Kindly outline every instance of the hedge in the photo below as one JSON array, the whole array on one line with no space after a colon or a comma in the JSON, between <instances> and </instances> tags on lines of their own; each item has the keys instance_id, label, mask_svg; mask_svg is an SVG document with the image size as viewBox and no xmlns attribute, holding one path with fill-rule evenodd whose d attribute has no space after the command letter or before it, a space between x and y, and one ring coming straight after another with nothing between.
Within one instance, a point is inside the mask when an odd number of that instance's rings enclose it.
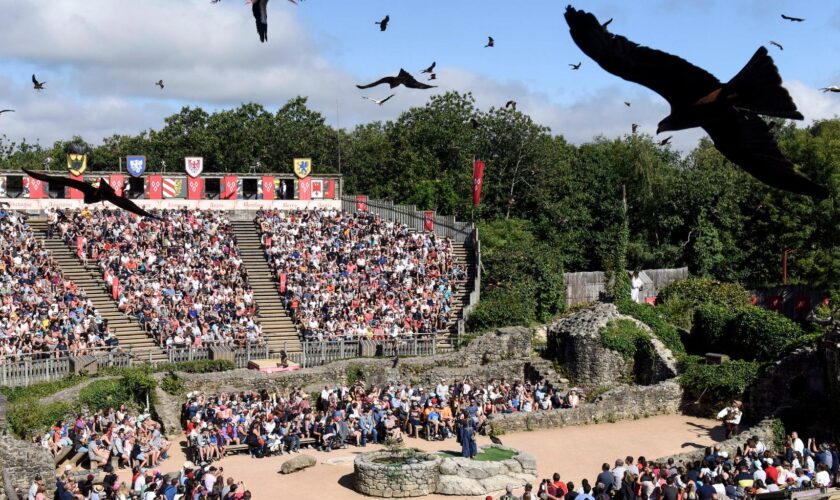
<instances>
[{"instance_id":1,"label":"hedge","mask_svg":"<svg viewBox=\"0 0 840 500\"><path fill-rule=\"evenodd\" d=\"M727 336L730 326L736 315L732 310L722 306L710 303L700 305L695 309L693 323L690 337L693 350L712 352L724 352L729 353L730 348L727 342Z\"/></svg>"},{"instance_id":2,"label":"hedge","mask_svg":"<svg viewBox=\"0 0 840 500\"><path fill-rule=\"evenodd\" d=\"M620 313L630 316L640 321L650 327L654 335L668 348L676 355L685 354L685 348L676 327L671 324L653 307L647 304L641 304L629 300L617 302L616 305Z\"/></svg>"},{"instance_id":3,"label":"hedge","mask_svg":"<svg viewBox=\"0 0 840 500\"><path fill-rule=\"evenodd\" d=\"M736 317L731 321L731 333L727 336L732 355L743 359L768 361L778 359L788 351L790 346L798 342L804 333L798 324L778 313L757 307L750 306L738 310Z\"/></svg>"},{"instance_id":4,"label":"hedge","mask_svg":"<svg viewBox=\"0 0 840 500\"><path fill-rule=\"evenodd\" d=\"M746 389L758 380L761 374L764 364L756 361L733 360L724 362L720 364L705 364L703 357L699 356L685 356L682 360L682 371L679 382L690 398L705 398L714 405L721 405L741 397Z\"/></svg>"},{"instance_id":5,"label":"hedge","mask_svg":"<svg viewBox=\"0 0 840 500\"><path fill-rule=\"evenodd\" d=\"M635 322L624 319L610 320L599 332L602 345L609 349L619 352L625 360L632 360L641 344L649 344L648 335Z\"/></svg>"},{"instance_id":6,"label":"hedge","mask_svg":"<svg viewBox=\"0 0 840 500\"><path fill-rule=\"evenodd\" d=\"M656 298L658 302L666 303L672 300L680 299L687 300L695 306L703 304L712 304L725 307L732 311L751 305L751 294L739 284L721 282L709 278L691 277L686 279L673 282L661 290Z\"/></svg>"}]
</instances>

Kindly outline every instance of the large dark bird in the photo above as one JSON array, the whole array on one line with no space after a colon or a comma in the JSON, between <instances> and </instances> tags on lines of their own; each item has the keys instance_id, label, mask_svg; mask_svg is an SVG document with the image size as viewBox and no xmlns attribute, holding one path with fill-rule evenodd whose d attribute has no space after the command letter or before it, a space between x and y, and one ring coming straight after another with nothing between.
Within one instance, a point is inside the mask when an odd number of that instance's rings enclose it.
<instances>
[{"instance_id":1,"label":"large dark bird","mask_svg":"<svg viewBox=\"0 0 840 500\"><path fill-rule=\"evenodd\" d=\"M659 146L663 146L668 145L673 137L673 135L672 135L658 142Z\"/></svg>"},{"instance_id":2,"label":"large dark bird","mask_svg":"<svg viewBox=\"0 0 840 500\"><path fill-rule=\"evenodd\" d=\"M428 79L429 81L434 80L436 80L436 73L432 73Z\"/></svg>"},{"instance_id":3,"label":"large dark bird","mask_svg":"<svg viewBox=\"0 0 840 500\"><path fill-rule=\"evenodd\" d=\"M840 86L833 85L831 86L826 87L819 89L824 93L829 92L836 93L840 93Z\"/></svg>"},{"instance_id":4,"label":"large dark bird","mask_svg":"<svg viewBox=\"0 0 840 500\"><path fill-rule=\"evenodd\" d=\"M4 110L0 110L0 114L6 113L9 112L15 112L15 110L11 109L2 109Z\"/></svg>"},{"instance_id":5,"label":"large dark bird","mask_svg":"<svg viewBox=\"0 0 840 500\"><path fill-rule=\"evenodd\" d=\"M423 72L420 73L431 73L434 71L436 64L436 62L433 62L429 67L421 71Z\"/></svg>"},{"instance_id":6,"label":"large dark bird","mask_svg":"<svg viewBox=\"0 0 840 500\"><path fill-rule=\"evenodd\" d=\"M482 125L478 120L474 118L470 118L469 122L472 126L474 129L478 129L482 127Z\"/></svg>"},{"instance_id":7,"label":"large dark bird","mask_svg":"<svg viewBox=\"0 0 840 500\"><path fill-rule=\"evenodd\" d=\"M73 188L81 191L84 195L84 203L89 204L101 202L108 202L132 213L142 216L160 220L161 219L145 211L129 199L118 196L107 180L100 178L97 188L81 180L72 179L65 177L49 175L24 169L22 170L31 177L48 183L52 186L59 186Z\"/></svg>"},{"instance_id":8,"label":"large dark bird","mask_svg":"<svg viewBox=\"0 0 840 500\"><path fill-rule=\"evenodd\" d=\"M769 130L768 126L758 115L795 119L803 119L783 84L778 70L764 47L759 48L743 69L727 83L722 83L709 73L676 56L640 45L606 31L592 14L568 6L565 15L572 38L581 49L607 71L624 79L646 86L663 96L671 106L671 113L658 124L657 133L701 127L709 134L717 149L727 158L765 184L780 189L817 198L826 198L829 190L812 182L794 169L793 164L783 156Z\"/></svg>"},{"instance_id":9,"label":"large dark bird","mask_svg":"<svg viewBox=\"0 0 840 500\"><path fill-rule=\"evenodd\" d=\"M155 85L159 86L162 91L164 88L164 83L162 79L155 83Z\"/></svg>"},{"instance_id":10,"label":"large dark bird","mask_svg":"<svg viewBox=\"0 0 840 500\"><path fill-rule=\"evenodd\" d=\"M624 101L625 106L629 107L631 106L631 102L627 101Z\"/></svg>"},{"instance_id":11,"label":"large dark bird","mask_svg":"<svg viewBox=\"0 0 840 500\"><path fill-rule=\"evenodd\" d=\"M783 46L777 42L771 40L769 43L774 46L775 46L781 50L784 50Z\"/></svg>"},{"instance_id":12,"label":"large dark bird","mask_svg":"<svg viewBox=\"0 0 840 500\"><path fill-rule=\"evenodd\" d=\"M267 33L268 28L267 19L267 12L266 8L268 0L249 0L252 5L252 11L255 21L258 34L262 43L264 43L268 40Z\"/></svg>"},{"instance_id":13,"label":"large dark bird","mask_svg":"<svg viewBox=\"0 0 840 500\"><path fill-rule=\"evenodd\" d=\"M389 15L387 15L380 21L374 23L380 26L380 31L386 31L388 23L389 23L390 19Z\"/></svg>"},{"instance_id":14,"label":"large dark bird","mask_svg":"<svg viewBox=\"0 0 840 500\"><path fill-rule=\"evenodd\" d=\"M510 100L505 104L505 108L512 108L515 112L517 104L516 101L512 100Z\"/></svg>"},{"instance_id":15,"label":"large dark bird","mask_svg":"<svg viewBox=\"0 0 840 500\"><path fill-rule=\"evenodd\" d=\"M382 78L372 83L365 85L355 85L360 89L364 89L371 88L384 83L389 84L390 88L394 88L400 85L402 85L408 88L425 89L434 88L435 86L430 85L419 82L410 74L403 69L401 69L398 75L394 77L392 76Z\"/></svg>"},{"instance_id":16,"label":"large dark bird","mask_svg":"<svg viewBox=\"0 0 840 500\"><path fill-rule=\"evenodd\" d=\"M492 36L488 36L488 41L486 45L483 47L487 48L490 47L494 47L495 43L494 39Z\"/></svg>"},{"instance_id":17,"label":"large dark bird","mask_svg":"<svg viewBox=\"0 0 840 500\"><path fill-rule=\"evenodd\" d=\"M580 62L576 64L571 64L570 62L569 66L573 69L571 70L579 70L582 64L582 62Z\"/></svg>"},{"instance_id":18,"label":"large dark bird","mask_svg":"<svg viewBox=\"0 0 840 500\"><path fill-rule=\"evenodd\" d=\"M806 19L802 18L793 17L782 14L781 17L786 20L788 20L794 22L802 22Z\"/></svg>"},{"instance_id":19,"label":"large dark bird","mask_svg":"<svg viewBox=\"0 0 840 500\"><path fill-rule=\"evenodd\" d=\"M498 437L491 433L490 435L489 433L489 438L493 444L501 446L503 446L503 444L501 440Z\"/></svg>"},{"instance_id":20,"label":"large dark bird","mask_svg":"<svg viewBox=\"0 0 840 500\"><path fill-rule=\"evenodd\" d=\"M36 78L35 74L33 74L32 77L32 81L34 89L39 91L44 89L44 85L48 82L39 82Z\"/></svg>"},{"instance_id":21,"label":"large dark bird","mask_svg":"<svg viewBox=\"0 0 840 500\"><path fill-rule=\"evenodd\" d=\"M631 124L632 133L636 133L639 126L638 124L634 123Z\"/></svg>"}]
</instances>

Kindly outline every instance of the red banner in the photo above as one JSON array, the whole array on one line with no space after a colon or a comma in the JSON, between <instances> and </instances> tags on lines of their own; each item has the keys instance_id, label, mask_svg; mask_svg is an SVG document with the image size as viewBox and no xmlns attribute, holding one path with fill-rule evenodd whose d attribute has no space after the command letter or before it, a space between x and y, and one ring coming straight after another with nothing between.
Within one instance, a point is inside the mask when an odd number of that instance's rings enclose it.
<instances>
[{"instance_id":1,"label":"red banner","mask_svg":"<svg viewBox=\"0 0 840 500\"><path fill-rule=\"evenodd\" d=\"M187 182L188 186L187 199L192 200L199 200L203 198L204 192L204 178L198 177L188 177Z\"/></svg>"},{"instance_id":2,"label":"red banner","mask_svg":"<svg viewBox=\"0 0 840 500\"><path fill-rule=\"evenodd\" d=\"M45 192L46 190L44 182L37 179L31 177L27 177L26 179L28 186L30 199L41 199L45 197Z\"/></svg>"},{"instance_id":3,"label":"red banner","mask_svg":"<svg viewBox=\"0 0 840 500\"><path fill-rule=\"evenodd\" d=\"M76 189L72 188L67 188L66 197L70 199L84 199L84 194L80 191ZM71 174L68 178L81 181L84 181L84 177L80 175L76 176Z\"/></svg>"},{"instance_id":4,"label":"red banner","mask_svg":"<svg viewBox=\"0 0 840 500\"><path fill-rule=\"evenodd\" d=\"M356 210L360 212L367 212L368 209L367 202L368 199L366 195L357 195L356 198Z\"/></svg>"},{"instance_id":5,"label":"red banner","mask_svg":"<svg viewBox=\"0 0 840 500\"><path fill-rule=\"evenodd\" d=\"M482 189L485 164L484 160L476 160L474 162L473 177L474 175L473 194L473 205L477 207L480 203L481 193Z\"/></svg>"},{"instance_id":6,"label":"red banner","mask_svg":"<svg viewBox=\"0 0 840 500\"><path fill-rule=\"evenodd\" d=\"M84 244L83 243L83 237L81 236L77 236L76 241L77 257L81 258L83 254L84 249L83 248Z\"/></svg>"},{"instance_id":7,"label":"red banner","mask_svg":"<svg viewBox=\"0 0 840 500\"><path fill-rule=\"evenodd\" d=\"M783 298L780 296L770 296L768 303L768 309L778 312L782 310L783 304Z\"/></svg>"},{"instance_id":8,"label":"red banner","mask_svg":"<svg viewBox=\"0 0 840 500\"><path fill-rule=\"evenodd\" d=\"M238 185L236 176L229 176L224 176L223 180L222 193L221 198L229 200L236 200L238 197L237 193L237 189Z\"/></svg>"},{"instance_id":9,"label":"red banner","mask_svg":"<svg viewBox=\"0 0 840 500\"><path fill-rule=\"evenodd\" d=\"M806 296L796 296L794 304L794 312L798 314L802 314L810 311L811 307L810 298Z\"/></svg>"},{"instance_id":10,"label":"red banner","mask_svg":"<svg viewBox=\"0 0 840 500\"><path fill-rule=\"evenodd\" d=\"M434 231L434 211L424 211L424 229L427 231Z\"/></svg>"},{"instance_id":11,"label":"red banner","mask_svg":"<svg viewBox=\"0 0 840 500\"><path fill-rule=\"evenodd\" d=\"M125 182L124 176L120 174L113 174L108 177L108 182L112 189L115 191L116 195L122 197L123 195L123 190Z\"/></svg>"},{"instance_id":12,"label":"red banner","mask_svg":"<svg viewBox=\"0 0 840 500\"><path fill-rule=\"evenodd\" d=\"M156 200L162 200L162 185L163 181L161 175L150 175L148 178L146 183L147 199Z\"/></svg>"},{"instance_id":13,"label":"red banner","mask_svg":"<svg viewBox=\"0 0 840 500\"><path fill-rule=\"evenodd\" d=\"M286 292L287 277L286 273L282 273L280 276L280 282L279 286L280 292L281 294Z\"/></svg>"},{"instance_id":14,"label":"red banner","mask_svg":"<svg viewBox=\"0 0 840 500\"><path fill-rule=\"evenodd\" d=\"M324 199L335 199L335 179L328 179L324 181Z\"/></svg>"},{"instance_id":15,"label":"red banner","mask_svg":"<svg viewBox=\"0 0 840 500\"><path fill-rule=\"evenodd\" d=\"M312 193L311 184L311 176L306 176L308 177L301 178L298 183L298 200L311 200Z\"/></svg>"},{"instance_id":16,"label":"red banner","mask_svg":"<svg viewBox=\"0 0 840 500\"><path fill-rule=\"evenodd\" d=\"M275 200L275 191L274 176L263 176L261 181L262 185L262 196L263 200Z\"/></svg>"},{"instance_id":17,"label":"red banner","mask_svg":"<svg viewBox=\"0 0 840 500\"><path fill-rule=\"evenodd\" d=\"M119 283L117 279L113 279L111 284L111 288L112 298L115 300L117 300L119 296Z\"/></svg>"}]
</instances>

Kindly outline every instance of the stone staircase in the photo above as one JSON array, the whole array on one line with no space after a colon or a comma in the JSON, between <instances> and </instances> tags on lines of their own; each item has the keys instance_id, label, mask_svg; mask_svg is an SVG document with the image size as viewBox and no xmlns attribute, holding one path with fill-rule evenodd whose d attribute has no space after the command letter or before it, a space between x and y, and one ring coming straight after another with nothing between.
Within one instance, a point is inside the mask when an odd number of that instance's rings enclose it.
<instances>
[{"instance_id":1,"label":"stone staircase","mask_svg":"<svg viewBox=\"0 0 840 500\"><path fill-rule=\"evenodd\" d=\"M167 355L154 341L151 337L144 332L137 321L118 310L116 303L105 288L106 286L97 267L91 263L86 268L64 241L57 237L46 239L46 231L47 225L46 218L42 216L29 217L28 222L35 235L42 238L47 249L51 251L52 256L57 260L65 276L77 284L85 293L103 317L107 319L109 325L123 348L131 348L136 360L145 361L162 362L168 359Z\"/></svg>"},{"instance_id":2,"label":"stone staircase","mask_svg":"<svg viewBox=\"0 0 840 500\"><path fill-rule=\"evenodd\" d=\"M259 309L258 318L263 330L263 334L271 352L278 353L283 349L288 353L296 353L301 351L301 345L300 336L295 325L285 310L282 297L279 292L279 285L266 259L253 218L245 220L232 220L237 243L254 295L254 299Z\"/></svg>"},{"instance_id":3,"label":"stone staircase","mask_svg":"<svg viewBox=\"0 0 840 500\"><path fill-rule=\"evenodd\" d=\"M457 321L462 318L464 308L469 302L469 297L471 292L475 287L476 268L475 255L467 245L463 243L453 243L453 256L456 264L459 264L467 270L467 276L465 280L456 283L456 287L453 296L453 303L451 319L448 326L449 337L440 337L438 343L438 349L444 351L453 349L457 338Z\"/></svg>"}]
</instances>

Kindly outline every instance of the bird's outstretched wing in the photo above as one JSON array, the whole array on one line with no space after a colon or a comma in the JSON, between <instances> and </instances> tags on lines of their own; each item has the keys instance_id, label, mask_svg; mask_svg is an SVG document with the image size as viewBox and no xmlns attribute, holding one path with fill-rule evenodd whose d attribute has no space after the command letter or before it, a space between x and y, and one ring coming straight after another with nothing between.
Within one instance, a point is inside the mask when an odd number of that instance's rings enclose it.
<instances>
[{"instance_id":1,"label":"bird's outstretched wing","mask_svg":"<svg viewBox=\"0 0 840 500\"><path fill-rule=\"evenodd\" d=\"M31 177L41 181L46 182L52 186L59 186L73 188L78 190L89 196L91 194L97 189L82 180L73 179L66 177L49 175L38 172L22 169L25 173Z\"/></svg>"},{"instance_id":2,"label":"bird's outstretched wing","mask_svg":"<svg viewBox=\"0 0 840 500\"><path fill-rule=\"evenodd\" d=\"M356 85L357 88L362 89L366 89L374 87L384 83L387 83L392 88L396 87L399 83L396 77L387 76L389 77L384 77L376 81L366 85Z\"/></svg>"},{"instance_id":3,"label":"bird's outstretched wing","mask_svg":"<svg viewBox=\"0 0 840 500\"><path fill-rule=\"evenodd\" d=\"M33 74L32 77L32 83L37 86L39 83L36 78L35 74Z\"/></svg>"},{"instance_id":4,"label":"bird's outstretched wing","mask_svg":"<svg viewBox=\"0 0 840 500\"><path fill-rule=\"evenodd\" d=\"M624 37L607 31L592 13L577 10L569 6L564 15L569 26L572 38L582 51L607 71L626 80L640 84L649 88L662 96L673 106L691 104L722 86L720 81L708 72L691 64L683 59L665 52L638 45Z\"/></svg>"},{"instance_id":5,"label":"bird's outstretched wing","mask_svg":"<svg viewBox=\"0 0 840 500\"><path fill-rule=\"evenodd\" d=\"M384 104L386 102L395 96L395 94L392 94L378 102L376 102L380 105Z\"/></svg>"},{"instance_id":6,"label":"bird's outstretched wing","mask_svg":"<svg viewBox=\"0 0 840 500\"><path fill-rule=\"evenodd\" d=\"M11 109L2 109L4 110L0 110L0 114L8 112L15 112L15 110Z\"/></svg>"},{"instance_id":7,"label":"bird's outstretched wing","mask_svg":"<svg viewBox=\"0 0 840 500\"><path fill-rule=\"evenodd\" d=\"M267 41L267 31L268 27L267 22L267 13L266 6L268 0L252 0L252 12L255 19L256 26L261 42Z\"/></svg>"},{"instance_id":8,"label":"bird's outstretched wing","mask_svg":"<svg viewBox=\"0 0 840 500\"><path fill-rule=\"evenodd\" d=\"M406 87L410 88L421 89L425 89L434 88L435 86L430 85L422 83L417 80L409 73L402 68L397 76L398 84L400 83ZM392 84L392 88L397 85Z\"/></svg>"},{"instance_id":9,"label":"bird's outstretched wing","mask_svg":"<svg viewBox=\"0 0 840 500\"><path fill-rule=\"evenodd\" d=\"M795 170L794 166L781 152L766 122L754 113L734 109L722 115L720 119L705 124L703 128L707 131L717 148L725 157L763 183L775 188L820 199L828 198L829 192L825 187L816 184Z\"/></svg>"},{"instance_id":10,"label":"bird's outstretched wing","mask_svg":"<svg viewBox=\"0 0 840 500\"><path fill-rule=\"evenodd\" d=\"M106 179L100 179L99 184L99 189L103 200L105 200L122 209L140 216L147 217L160 220L160 217L155 216L140 207L128 198L118 196Z\"/></svg>"}]
</instances>

